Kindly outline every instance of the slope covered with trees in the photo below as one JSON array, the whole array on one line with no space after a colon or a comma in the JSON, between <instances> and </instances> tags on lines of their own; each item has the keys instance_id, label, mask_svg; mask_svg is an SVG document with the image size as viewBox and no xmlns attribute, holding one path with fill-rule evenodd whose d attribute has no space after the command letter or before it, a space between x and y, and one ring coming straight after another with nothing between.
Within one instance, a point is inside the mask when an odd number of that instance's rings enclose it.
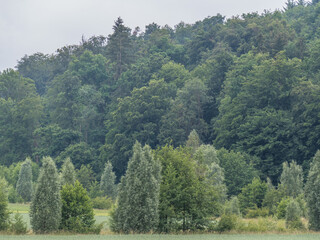
<instances>
[{"instance_id":1,"label":"slope covered with trees","mask_svg":"<svg viewBox=\"0 0 320 240\"><path fill-rule=\"evenodd\" d=\"M206 208L219 209L226 199L239 194L240 208L271 206L274 201L278 204L287 191L283 186L288 184L282 172L295 166L301 179L307 179L312 160L320 146L320 2L288 1L282 11L258 13L248 13L227 19L219 14L191 24L182 22L172 27L152 23L146 26L144 31L128 28L120 17L115 22L112 33L107 36L93 36L88 39L83 38L79 45L64 46L51 55L36 53L19 60L15 70L9 69L0 73L0 174L13 188L10 198L14 193L22 161L28 157L32 158L32 175L37 178L42 158L48 156L53 158L59 169L68 157L75 168L77 178L95 198L100 190L106 193L99 179L106 179L103 172L106 163L116 176L116 184L125 175L135 142L150 146L161 163L163 179L160 188L159 219L162 230L167 232L171 227L170 218L186 220L183 230L196 226L187 224L189 218L222 213L217 210L208 213ZM175 205L175 199L170 199L173 181L195 187L190 190L194 196L212 196L203 202L187 202L200 207L189 212L181 206L176 206L176 211L166 212L169 203ZM246 202L258 188L262 191L257 200ZM190 132L197 133L198 140L187 143ZM187 171L191 179L180 179L179 171ZM209 192L200 190L210 185ZM190 215L181 217L180 210ZM295 197L303 192L300 188ZM230 204L238 201L234 197Z\"/></svg>"}]
</instances>

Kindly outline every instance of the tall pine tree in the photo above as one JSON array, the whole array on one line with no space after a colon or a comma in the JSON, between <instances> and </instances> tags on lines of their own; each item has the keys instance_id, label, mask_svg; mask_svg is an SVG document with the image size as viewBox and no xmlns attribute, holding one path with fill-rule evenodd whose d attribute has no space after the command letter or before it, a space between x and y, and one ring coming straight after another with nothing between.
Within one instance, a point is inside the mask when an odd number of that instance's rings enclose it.
<instances>
[{"instance_id":1,"label":"tall pine tree","mask_svg":"<svg viewBox=\"0 0 320 240\"><path fill-rule=\"evenodd\" d=\"M142 148L140 143L136 142L133 148L133 155L128 164L128 168L125 176L121 180L121 184L119 190L118 206L113 215L113 219L112 230L119 232L129 232L146 233L155 230L158 224L159 217L158 213L160 182L160 172L161 168L159 162L153 158L153 155L149 146Z\"/></svg>"},{"instance_id":2,"label":"tall pine tree","mask_svg":"<svg viewBox=\"0 0 320 240\"><path fill-rule=\"evenodd\" d=\"M55 164L50 157L45 157L43 160L43 165L39 176L37 185L30 207L30 219L33 231L36 233L45 233L52 232L57 230L60 224L61 218L61 205L60 186L60 182L59 175L56 168Z\"/></svg>"},{"instance_id":3,"label":"tall pine tree","mask_svg":"<svg viewBox=\"0 0 320 240\"><path fill-rule=\"evenodd\" d=\"M31 201L32 195L32 190L33 192L32 185L32 169L31 162L30 158L27 158L23 164L22 164L20 169L19 176L17 183L16 189L19 195L23 198L25 202L27 202Z\"/></svg>"},{"instance_id":4,"label":"tall pine tree","mask_svg":"<svg viewBox=\"0 0 320 240\"><path fill-rule=\"evenodd\" d=\"M100 189L103 193L105 195L114 199L116 198L117 191L115 183L116 177L116 176L112 169L112 165L111 162L108 161L106 164L104 171L101 177L100 185Z\"/></svg>"},{"instance_id":5,"label":"tall pine tree","mask_svg":"<svg viewBox=\"0 0 320 240\"><path fill-rule=\"evenodd\" d=\"M72 185L75 183L76 179L76 174L74 166L69 157L67 159L66 157L64 164L62 165L61 176L61 185L69 184Z\"/></svg>"},{"instance_id":6,"label":"tall pine tree","mask_svg":"<svg viewBox=\"0 0 320 240\"><path fill-rule=\"evenodd\" d=\"M309 209L309 228L310 230L319 231L320 229L320 204L319 206L320 200L320 151L318 151L315 155L311 164L311 167L308 176L305 188L306 194L306 199Z\"/></svg>"}]
</instances>

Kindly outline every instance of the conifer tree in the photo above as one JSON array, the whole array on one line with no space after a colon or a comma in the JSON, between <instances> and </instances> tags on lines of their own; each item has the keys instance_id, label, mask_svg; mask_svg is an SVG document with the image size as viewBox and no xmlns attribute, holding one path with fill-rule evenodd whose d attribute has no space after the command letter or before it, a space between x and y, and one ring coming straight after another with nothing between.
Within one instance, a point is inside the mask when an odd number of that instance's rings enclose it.
<instances>
[{"instance_id":1,"label":"conifer tree","mask_svg":"<svg viewBox=\"0 0 320 240\"><path fill-rule=\"evenodd\" d=\"M7 187L7 183L5 179L0 179L0 231L6 230L8 228L9 224L9 215L8 204Z\"/></svg>"},{"instance_id":2,"label":"conifer tree","mask_svg":"<svg viewBox=\"0 0 320 240\"><path fill-rule=\"evenodd\" d=\"M112 169L113 169L111 162L108 161L106 164L104 171L101 177L100 185L100 189L103 193L105 195L114 199L116 198L117 191L115 182L116 178L115 174Z\"/></svg>"},{"instance_id":3,"label":"conifer tree","mask_svg":"<svg viewBox=\"0 0 320 240\"><path fill-rule=\"evenodd\" d=\"M305 189L306 193L306 200L308 205L309 211L309 228L310 230L319 231L320 229L320 187L319 189L320 183L320 151L318 150L314 157L312 162L311 165L308 176Z\"/></svg>"},{"instance_id":4,"label":"conifer tree","mask_svg":"<svg viewBox=\"0 0 320 240\"><path fill-rule=\"evenodd\" d=\"M283 188L287 195L295 198L300 194L303 192L303 176L302 167L298 165L297 165L295 161L294 161L289 164L286 162L283 163L283 170L280 179L282 189Z\"/></svg>"},{"instance_id":5,"label":"conifer tree","mask_svg":"<svg viewBox=\"0 0 320 240\"><path fill-rule=\"evenodd\" d=\"M32 195L32 190L33 192L32 185L32 169L31 162L30 158L27 158L23 164L22 164L20 169L19 176L17 183L16 189L19 195L23 198L25 202L27 202L31 201Z\"/></svg>"},{"instance_id":6,"label":"conifer tree","mask_svg":"<svg viewBox=\"0 0 320 240\"><path fill-rule=\"evenodd\" d=\"M132 62L132 44L130 36L131 36L131 29L127 27L123 24L123 20L119 17L115 22L115 24L113 27L114 32L108 36L108 45L107 50L108 56L114 63L114 69L115 73L114 77L116 81L120 76L126 69L128 65Z\"/></svg>"},{"instance_id":7,"label":"conifer tree","mask_svg":"<svg viewBox=\"0 0 320 240\"><path fill-rule=\"evenodd\" d=\"M60 179L55 164L51 158L52 157L44 157L43 160L43 165L40 172L37 185L30 207L30 219L32 228L35 233L45 233L52 232L57 230L60 224L61 218L61 207L60 184Z\"/></svg>"},{"instance_id":8,"label":"conifer tree","mask_svg":"<svg viewBox=\"0 0 320 240\"><path fill-rule=\"evenodd\" d=\"M118 206L113 215L113 219L112 230L120 232L132 232L145 233L156 229L159 217L158 213L160 182L160 172L161 168L159 162L153 158L153 155L149 146L142 148L140 143L136 142L133 148L133 155L128 164L128 168L125 176L121 180L119 191Z\"/></svg>"},{"instance_id":9,"label":"conifer tree","mask_svg":"<svg viewBox=\"0 0 320 240\"><path fill-rule=\"evenodd\" d=\"M196 130L194 128L190 133L188 137L188 140L186 142L186 146L191 148L192 153L193 155L200 146L201 144L201 142L200 138Z\"/></svg>"},{"instance_id":10,"label":"conifer tree","mask_svg":"<svg viewBox=\"0 0 320 240\"><path fill-rule=\"evenodd\" d=\"M286 209L286 224L287 228L294 228L299 229L303 228L303 225L301 219L301 210L299 206L298 202L291 198Z\"/></svg>"},{"instance_id":11,"label":"conifer tree","mask_svg":"<svg viewBox=\"0 0 320 240\"><path fill-rule=\"evenodd\" d=\"M61 174L61 184L62 186L66 184L74 185L73 184L75 183L76 179L76 174L74 166L69 157L67 159L66 157L64 164L62 165Z\"/></svg>"}]
</instances>

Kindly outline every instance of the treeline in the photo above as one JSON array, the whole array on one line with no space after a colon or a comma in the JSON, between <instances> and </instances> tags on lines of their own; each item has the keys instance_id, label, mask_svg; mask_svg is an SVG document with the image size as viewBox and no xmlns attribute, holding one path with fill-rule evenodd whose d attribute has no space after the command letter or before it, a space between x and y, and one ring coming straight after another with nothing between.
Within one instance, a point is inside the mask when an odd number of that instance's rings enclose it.
<instances>
[{"instance_id":1,"label":"treeline","mask_svg":"<svg viewBox=\"0 0 320 240\"><path fill-rule=\"evenodd\" d=\"M138 28L130 30L119 17L113 27L113 33L107 36L94 36L88 39L83 38L79 45L65 46L50 55L38 53L20 58L15 70L9 69L0 73L0 154L1 174L15 190L20 163L28 157L32 157L35 174L40 169L42 157L51 156L59 169L66 158L70 158L78 173L79 180L87 190L97 189L106 162L111 161L118 183L126 171L135 140L154 149L170 146L175 149L180 146L184 146L192 130L196 130L202 143L214 146L220 156L220 165L225 174L227 197L240 193L242 187L251 181L242 178L234 179L227 161L240 161L249 176L255 176L266 182L269 177L274 186L279 184L284 162L294 162L302 167L305 180L312 160L320 146L320 94L319 69L320 44L318 27L320 3L289 0L283 11L245 14L227 19L220 15L206 18L193 24L180 23L173 27L160 26L155 23L148 24L143 32Z\"/></svg>"}]
</instances>

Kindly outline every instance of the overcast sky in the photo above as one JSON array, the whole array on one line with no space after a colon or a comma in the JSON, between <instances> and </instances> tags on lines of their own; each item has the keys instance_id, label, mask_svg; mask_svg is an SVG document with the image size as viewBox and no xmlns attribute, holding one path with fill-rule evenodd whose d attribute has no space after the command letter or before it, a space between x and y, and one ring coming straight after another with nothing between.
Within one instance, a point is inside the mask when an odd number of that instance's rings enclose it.
<instances>
[{"instance_id":1,"label":"overcast sky","mask_svg":"<svg viewBox=\"0 0 320 240\"><path fill-rule=\"evenodd\" d=\"M0 0L0 71L16 66L18 60L26 54L30 55L37 52L48 53L54 53L57 49L66 45L78 44L83 34L87 38L96 35L102 35L106 36L112 32L112 27L117 17L121 16L125 25L133 29L137 26L144 30L145 25L154 22L162 26L166 24L172 27L182 21L186 23L193 23L206 17L215 15L219 13L227 17L244 13L253 12L261 12L265 9L273 11L276 9L283 9L286 0Z\"/></svg>"}]
</instances>

